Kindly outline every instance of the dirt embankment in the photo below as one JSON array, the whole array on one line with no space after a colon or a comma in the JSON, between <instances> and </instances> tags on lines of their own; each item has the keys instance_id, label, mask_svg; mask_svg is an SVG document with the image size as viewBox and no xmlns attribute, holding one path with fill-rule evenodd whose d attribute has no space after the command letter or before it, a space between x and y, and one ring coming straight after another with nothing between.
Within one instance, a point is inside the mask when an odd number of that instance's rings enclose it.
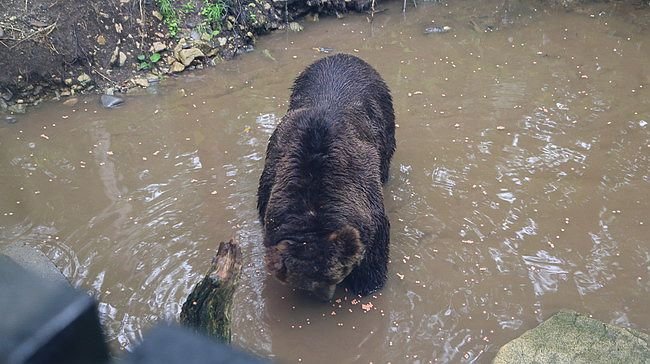
<instances>
[{"instance_id":1,"label":"dirt embankment","mask_svg":"<svg viewBox=\"0 0 650 364\"><path fill-rule=\"evenodd\" d=\"M371 11L379 6L380 0L65 0L1 0L0 5L0 114L24 113L28 105L34 105L51 98L58 99L85 92L99 92L109 94L125 92L134 87L145 87L165 76L189 69L202 68L206 65L252 49L256 36L273 30L287 28L298 32L302 27L295 21L308 14L340 14L349 11ZM541 2L551 6L571 7L591 0L552 0ZM510 1L504 0L504 8Z\"/></svg>"},{"instance_id":2,"label":"dirt embankment","mask_svg":"<svg viewBox=\"0 0 650 364\"><path fill-rule=\"evenodd\" d=\"M0 113L23 113L28 105L33 105L51 97L59 98L91 91L107 93L124 92L132 87L144 87L167 74L179 73L186 69L201 68L207 63L230 58L241 52L250 50L256 36L273 30L288 27L294 30L302 29L294 20L308 13L332 13L367 9L370 5L367 0L88 0L65 1L56 0L2 0L0 6Z\"/></svg>"}]
</instances>

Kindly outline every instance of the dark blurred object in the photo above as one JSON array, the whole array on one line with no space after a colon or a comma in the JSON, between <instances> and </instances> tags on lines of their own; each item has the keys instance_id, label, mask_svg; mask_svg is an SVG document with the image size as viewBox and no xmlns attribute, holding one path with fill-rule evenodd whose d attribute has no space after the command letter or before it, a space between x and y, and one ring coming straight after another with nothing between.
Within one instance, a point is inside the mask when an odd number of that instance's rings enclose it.
<instances>
[{"instance_id":1,"label":"dark blurred object","mask_svg":"<svg viewBox=\"0 0 650 364\"><path fill-rule=\"evenodd\" d=\"M204 336L196 334L185 328L165 326L160 326L153 329L146 335L142 344L134 349L134 351L126 356L123 361L124 364L149 364L170 363L193 364L262 364L268 362L248 354L236 350L227 345L218 343Z\"/></svg>"},{"instance_id":2,"label":"dark blurred object","mask_svg":"<svg viewBox=\"0 0 650 364\"><path fill-rule=\"evenodd\" d=\"M96 304L93 298L72 288L49 260L38 251L26 246L9 244L0 250L0 364L53 363L73 364L78 363L103 364L111 360L98 318ZM181 364L215 363L250 364L268 363L263 360L242 352L181 327L160 326L145 335L143 343L115 363L140 364L176 363ZM227 274L215 278L218 283L231 282L231 273L237 275L240 268L241 254L237 246L232 245L230 250L223 250L224 254L233 259L221 259L215 274Z\"/></svg>"},{"instance_id":3,"label":"dark blurred object","mask_svg":"<svg viewBox=\"0 0 650 364\"><path fill-rule=\"evenodd\" d=\"M0 322L0 363L16 364L29 363L106 363L110 357L102 334L94 300L90 297L73 289L69 285L42 280L19 265L7 256L0 254L0 311L2 315Z\"/></svg>"}]
</instances>

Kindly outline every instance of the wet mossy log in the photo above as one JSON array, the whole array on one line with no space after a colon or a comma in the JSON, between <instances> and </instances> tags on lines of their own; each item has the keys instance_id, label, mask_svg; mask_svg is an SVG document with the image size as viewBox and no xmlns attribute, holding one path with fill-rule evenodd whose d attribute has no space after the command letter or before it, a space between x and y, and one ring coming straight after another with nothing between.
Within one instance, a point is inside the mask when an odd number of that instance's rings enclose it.
<instances>
[{"instance_id":1,"label":"wet mossy log","mask_svg":"<svg viewBox=\"0 0 650 364\"><path fill-rule=\"evenodd\" d=\"M221 242L207 274L194 288L183 305L180 316L180 321L183 325L194 329L199 332L213 337L222 342L229 343L231 339L231 330L230 325L232 306L232 300L242 265L241 260L241 250L237 244L232 241L226 242Z\"/></svg>"}]
</instances>

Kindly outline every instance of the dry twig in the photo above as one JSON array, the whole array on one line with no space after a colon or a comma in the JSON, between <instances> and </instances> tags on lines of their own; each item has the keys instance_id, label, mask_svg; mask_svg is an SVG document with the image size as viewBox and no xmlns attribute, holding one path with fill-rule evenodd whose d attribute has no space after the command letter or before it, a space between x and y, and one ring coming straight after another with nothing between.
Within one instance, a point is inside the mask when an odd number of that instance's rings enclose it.
<instances>
[{"instance_id":1,"label":"dry twig","mask_svg":"<svg viewBox=\"0 0 650 364\"><path fill-rule=\"evenodd\" d=\"M26 41L38 35L42 35L46 36L50 34L56 27L58 22L54 22L48 26L38 30L32 33L26 37L20 40L11 46L10 45L9 49L13 49L14 48L25 41Z\"/></svg>"}]
</instances>

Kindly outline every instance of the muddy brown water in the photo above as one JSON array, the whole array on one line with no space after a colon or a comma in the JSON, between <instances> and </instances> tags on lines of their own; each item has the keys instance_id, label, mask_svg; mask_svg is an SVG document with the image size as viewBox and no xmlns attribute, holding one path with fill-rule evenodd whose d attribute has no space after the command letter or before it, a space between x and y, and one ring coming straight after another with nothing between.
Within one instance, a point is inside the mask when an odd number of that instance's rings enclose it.
<instances>
[{"instance_id":1,"label":"muddy brown water","mask_svg":"<svg viewBox=\"0 0 650 364\"><path fill-rule=\"evenodd\" d=\"M401 3L392 3L370 23L360 15L309 23L302 33L275 33L258 40L256 51L204 71L187 74L154 87L115 110L103 110L95 97L81 98L77 105L46 104L11 125L0 126L0 244L23 240L46 253L74 285L96 296L108 339L114 348L132 349L154 322L176 319L186 295L205 272L218 241L238 237L246 261L234 306L233 343L280 362L339 363L488 362L499 347L560 309L574 309L604 321L649 332L650 322L650 220L650 60L649 11L621 5L601 5L572 12L544 10L537 3L455 2L448 4L420 2L401 15ZM261 233L255 210L255 193L268 137L286 109L291 81L307 64L324 55L311 48L324 47L359 55L377 68L392 89L396 110L398 147L384 194L392 225L390 277L386 288L370 297L356 298L338 290L335 303L323 304L288 290L265 273L262 263ZM423 29L431 24L452 26L449 33L424 35ZM476 32L492 20L499 30L487 33Z\"/></svg>"}]
</instances>

